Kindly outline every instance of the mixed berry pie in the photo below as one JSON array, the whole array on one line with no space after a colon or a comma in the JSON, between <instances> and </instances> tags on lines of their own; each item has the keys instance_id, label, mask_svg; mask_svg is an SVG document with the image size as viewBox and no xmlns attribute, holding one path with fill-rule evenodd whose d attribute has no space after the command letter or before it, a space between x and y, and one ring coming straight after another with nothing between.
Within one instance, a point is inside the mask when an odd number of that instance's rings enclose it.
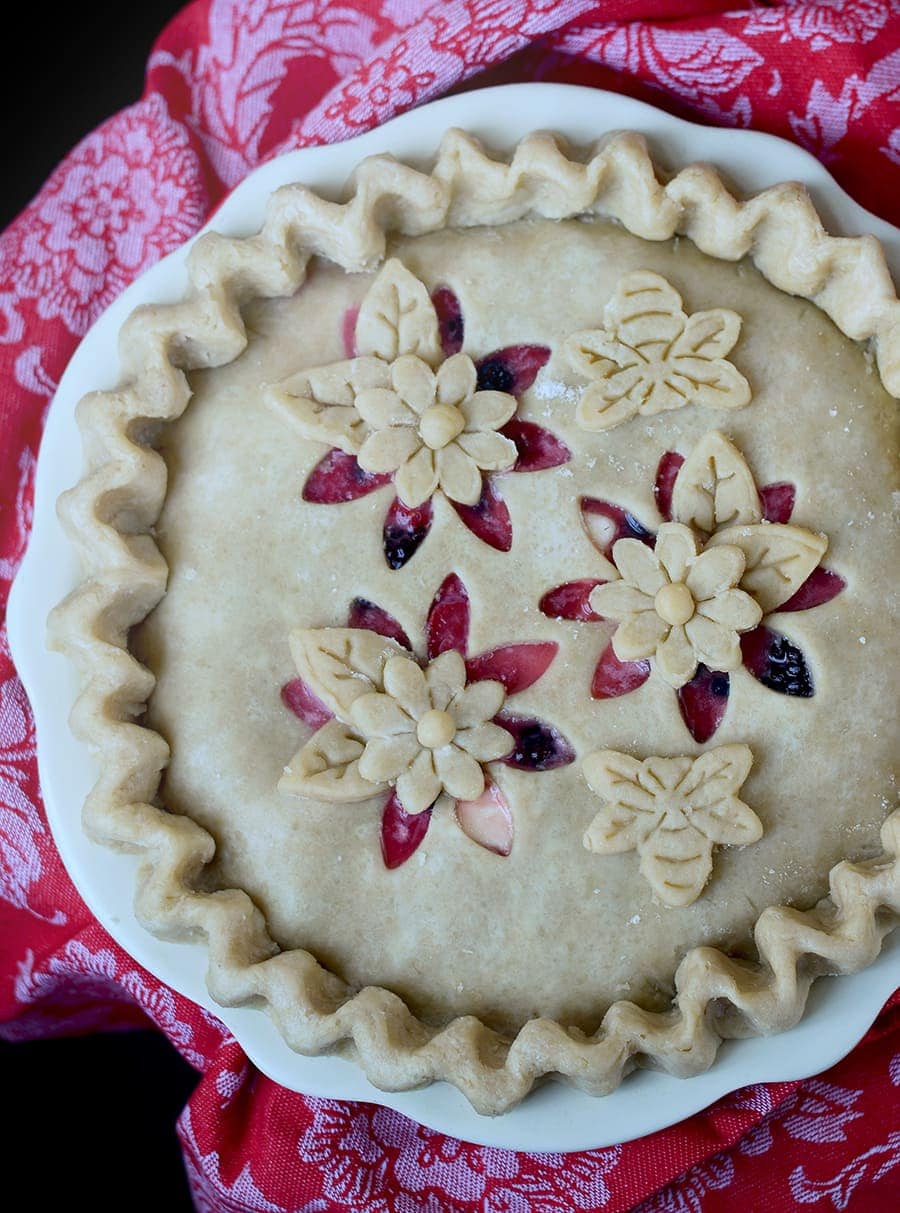
<instances>
[{"instance_id":1,"label":"mixed berry pie","mask_svg":"<svg viewBox=\"0 0 900 1213\"><path fill-rule=\"evenodd\" d=\"M273 194L262 232L245 240L206 234L190 251L190 292L181 303L138 309L122 328L123 386L80 403L88 472L60 503L65 527L84 558L85 580L51 616L51 642L78 662L86 683L72 725L98 757L101 775L84 811L91 835L144 853L136 910L151 932L208 940L210 992L223 1004L257 1004L299 1052L345 1051L387 1090L448 1079L484 1114L508 1110L547 1074L603 1095L637 1064L690 1076L711 1065L721 1038L782 1030L800 1018L813 977L871 963L900 906L900 814L894 811L898 533L891 521L900 387L900 304L876 241L827 236L802 188L788 183L739 201L707 165L664 175L637 134L609 135L579 157L550 135L531 135L505 160L453 130L427 173L383 156L361 162L343 202L292 185Z\"/></svg>"}]
</instances>

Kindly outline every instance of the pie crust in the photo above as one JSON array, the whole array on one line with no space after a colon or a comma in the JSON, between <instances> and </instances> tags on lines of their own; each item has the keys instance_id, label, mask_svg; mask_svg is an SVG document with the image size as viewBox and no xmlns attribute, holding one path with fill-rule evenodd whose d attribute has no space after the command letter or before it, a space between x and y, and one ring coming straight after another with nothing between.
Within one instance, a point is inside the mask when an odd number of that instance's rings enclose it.
<instances>
[{"instance_id":1,"label":"pie crust","mask_svg":"<svg viewBox=\"0 0 900 1213\"><path fill-rule=\"evenodd\" d=\"M189 253L190 290L181 303L139 308L121 329L122 387L86 397L78 407L88 472L60 502L60 517L85 566L85 579L50 616L50 643L76 661L85 683L71 726L100 760L101 776L84 808L85 829L106 844L142 852L135 909L155 934L208 941L210 993L222 1004L264 1006L294 1050L353 1055L376 1086L395 1091L445 1078L486 1115L509 1110L546 1074L605 1095L637 1064L688 1076L710 1067L722 1038L784 1030L800 1019L813 978L869 965L900 910L900 812L890 812L895 537L886 522L897 427L888 394L900 396L900 305L876 240L828 236L801 186L782 184L741 202L709 166L693 165L666 179L638 134L607 135L581 159L551 134L526 137L509 160L493 158L467 133L449 131L428 174L381 155L360 163L344 203L295 185L274 193L262 232L245 240L205 234ZM390 477L407 514L435 498L430 541L392 570L381 555L384 492L332 509L299 492L329 444L314 427L335 424L335 448L370 476ZM517 395L517 418L552 433L557 461L526 477L502 433L505 394L484 370L489 349L550 347L549 360ZM356 361L370 378L348 388L353 422L321 408L314 372L343 365L339 320L359 304ZM396 869L372 851L385 794L406 831L417 818L431 831L427 847ZM471 535L479 476L496 477L510 503L508 548ZM426 326L402 336L449 279L467 319L462 353ZM461 659L433 621L467 592L466 623L479 656ZM299 728L277 692L300 673L307 723L325 703L317 727ZM541 684L510 673L496 653L511 642L539 661ZM710 679L731 676L728 710L707 721ZM817 606L797 629L778 613ZM413 648L383 631L386 611ZM381 635L366 627L377 594ZM388 338L371 323L388 314Z\"/></svg>"}]
</instances>

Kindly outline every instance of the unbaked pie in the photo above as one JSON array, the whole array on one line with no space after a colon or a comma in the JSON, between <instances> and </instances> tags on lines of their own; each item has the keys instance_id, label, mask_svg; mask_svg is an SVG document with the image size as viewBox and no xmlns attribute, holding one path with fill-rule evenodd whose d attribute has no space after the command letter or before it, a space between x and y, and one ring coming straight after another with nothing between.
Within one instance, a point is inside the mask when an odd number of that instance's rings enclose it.
<instances>
[{"instance_id":1,"label":"unbaked pie","mask_svg":"<svg viewBox=\"0 0 900 1213\"><path fill-rule=\"evenodd\" d=\"M528 137L507 161L456 130L445 136L429 174L381 156L360 163L344 203L293 185L274 194L263 231L248 240L206 234L190 252L191 293L179 304L140 308L122 328L123 387L87 397L79 408L89 471L61 503L63 522L85 561L86 579L51 616L51 643L73 655L87 683L72 724L102 763L84 818L93 836L146 853L136 897L139 917L152 932L208 939L210 992L221 1003L265 1006L293 1049L352 1053L376 1085L396 1090L446 1078L486 1114L506 1111L547 1073L602 1095L638 1063L689 1076L711 1065L722 1037L781 1030L800 1018L812 978L869 964L900 907L899 816L894 810L897 529L890 524L900 372L900 306L876 241L828 237L800 186L785 184L738 202L708 166L664 176L637 134L607 136L580 158L548 134Z\"/></svg>"}]
</instances>

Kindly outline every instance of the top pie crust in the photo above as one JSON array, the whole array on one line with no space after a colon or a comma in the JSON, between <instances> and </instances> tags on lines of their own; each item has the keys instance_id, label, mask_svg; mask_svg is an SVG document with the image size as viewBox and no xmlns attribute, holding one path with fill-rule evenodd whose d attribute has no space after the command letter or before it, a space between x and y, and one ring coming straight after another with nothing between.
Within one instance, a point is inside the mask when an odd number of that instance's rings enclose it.
<instances>
[{"instance_id":1,"label":"top pie crust","mask_svg":"<svg viewBox=\"0 0 900 1213\"><path fill-rule=\"evenodd\" d=\"M722 1037L784 1029L800 1018L812 978L870 964L900 905L900 813L891 813L895 533L888 525L900 387L900 306L876 241L828 237L801 187L786 183L739 202L710 167L692 165L664 182L639 135L612 135L579 161L549 134L524 139L509 162L492 158L467 134L449 132L429 175L382 156L361 163L344 204L294 185L275 193L261 234L244 241L206 234L189 254L191 291L182 303L138 309L122 328L123 387L86 397L79 407L89 472L61 501L61 517L86 566L86 579L51 616L51 642L74 657L86 682L72 725L102 759L102 774L85 807L85 828L109 844L141 850L137 913L151 931L208 939L210 992L226 1005L261 999L296 1050L350 1049L376 1085L399 1090L443 1077L487 1114L507 1110L548 1072L601 1095L637 1063L688 1076L710 1066ZM517 418L546 428L573 457L529 476L509 475L501 441L471 444L496 471L513 527L508 551L489 547L464 528L450 500L472 507L471 472L456 459L434 498L431 537L399 571L387 567L380 542L389 489L334 507L301 499L302 485L328 449L295 401L315 399L315 368L342 365L346 310L363 306L396 260L404 275L394 292L452 288L466 317L463 350L452 372L428 332L405 379L387 370L411 349L385 350L367 417L421 394L432 367L430 442L440 451L473 393L466 362L523 342L549 347L549 360L517 398ZM376 603L394 617L421 661L429 645L428 609L452 575L469 595L468 658L513 643L538 645L545 667L521 690L475 677L453 651L431 662L424 681L401 644L346 625L351 599ZM548 592L576 581L587 586L584 609L617 621L615 660L645 663L640 685L619 699L592 698L591 676L614 625L561 619ZM754 659L739 639L768 621L805 655L815 683L780 696L739 666ZM685 729L677 703L704 656L732 678L728 709L713 740L698 744ZM510 718L538 718L561 736L561 761L530 771L497 762ZM439 794L424 841L403 865L386 868L377 844L386 795L414 815ZM498 819L508 856L474 845L479 821L456 828L452 802L495 789L509 808ZM285 709L278 693L299 672L334 718L316 736ZM578 510L584 498L615 503L656 533L602 547L604 516ZM803 614L781 610L822 560L844 591ZM458 756L427 783L395 776L397 746L428 767L446 741ZM755 487L790 481L796 502L790 521L765 521ZM685 457L667 504L653 486L667 451ZM352 653L350 701L321 661L332 652ZM483 435L503 412L495 384L469 429ZM692 400L681 404L697 351L708 355Z\"/></svg>"}]
</instances>

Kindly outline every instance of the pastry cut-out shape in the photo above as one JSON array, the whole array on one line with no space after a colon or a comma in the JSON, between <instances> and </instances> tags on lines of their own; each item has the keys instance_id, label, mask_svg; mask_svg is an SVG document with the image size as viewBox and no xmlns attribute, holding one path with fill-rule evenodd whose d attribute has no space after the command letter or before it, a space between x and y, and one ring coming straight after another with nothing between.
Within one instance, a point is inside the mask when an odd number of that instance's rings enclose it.
<instances>
[{"instance_id":1,"label":"pastry cut-out shape","mask_svg":"<svg viewBox=\"0 0 900 1213\"><path fill-rule=\"evenodd\" d=\"M762 685L779 693L806 699L814 694L814 677L800 646L762 622L770 613L803 611L827 603L846 587L843 577L820 565L827 548L827 536L790 523L796 496L794 486L783 481L759 488L743 455L725 435L713 430L698 442L687 458L667 451L659 462L653 494L663 520L657 535L624 507L594 498L583 498L580 505L586 532L603 558L602 576L580 578L549 589L539 602L546 616L590 623L614 622L619 625L599 658L591 683L591 696L599 699L619 697L645 684L654 665L662 678L677 690L680 712L693 738L701 743L713 736L724 718L730 691L730 676L743 665Z\"/></svg>"},{"instance_id":2,"label":"pastry cut-out shape","mask_svg":"<svg viewBox=\"0 0 900 1213\"><path fill-rule=\"evenodd\" d=\"M584 847L603 856L638 850L641 871L660 900L672 907L690 906L701 895L712 873L714 846L742 846L760 840L764 829L757 815L737 796L752 767L753 755L748 745L732 744L710 750L697 758L652 756L642 760L609 749L592 753L584 759L583 770L589 787L604 803L585 833Z\"/></svg>"},{"instance_id":3,"label":"pastry cut-out shape","mask_svg":"<svg viewBox=\"0 0 900 1213\"><path fill-rule=\"evenodd\" d=\"M595 615L620 621L612 640L615 655L623 662L652 657L665 680L676 689L691 680L701 662L719 671L731 671L741 664L740 634L754 628L762 619L762 608L749 594L738 588L745 574L746 558L740 547L723 544L700 551L693 531L681 523L666 523L660 528L653 551L639 540L621 539L613 545L612 557L621 578L595 587L588 598Z\"/></svg>"},{"instance_id":4,"label":"pastry cut-out shape","mask_svg":"<svg viewBox=\"0 0 900 1213\"><path fill-rule=\"evenodd\" d=\"M686 314L680 295L667 280L655 272L640 270L623 275L604 311L604 328L579 331L566 338L565 351L572 368L589 380L576 409L577 422L587 431L609 430L639 415L651 416L694 403L713 408L738 409L750 403L751 391L748 381L726 357L737 342L741 326L741 317L727 307Z\"/></svg>"},{"instance_id":5,"label":"pastry cut-out shape","mask_svg":"<svg viewBox=\"0 0 900 1213\"><path fill-rule=\"evenodd\" d=\"M535 471L557 466L571 458L567 447L541 426L516 419L517 396L529 388L549 356L548 347L521 345L495 351L476 362L462 350L465 328L460 302L449 287L441 287L429 296L426 286L396 259L389 259L378 273L356 314L351 358L333 364L306 369L266 389L267 402L306 439L329 444L333 449L312 470L303 489L304 500L324 504L346 503L393 482L397 496L388 512L382 541L389 567L402 568L426 538L432 522L432 498L440 491L473 533L495 549L508 551L512 542L512 527L506 506L490 478L491 473Z\"/></svg>"},{"instance_id":6,"label":"pastry cut-out shape","mask_svg":"<svg viewBox=\"0 0 900 1213\"><path fill-rule=\"evenodd\" d=\"M469 602L463 582L453 573L445 579L431 603L426 620L426 658L421 664L412 654L405 631L389 613L366 599L352 601L346 628L300 629L290 635L290 645L299 676L281 690L284 704L315 731L290 762L277 786L284 794L338 803L359 802L390 791L382 816L382 852L388 868L405 862L425 837L433 810L452 811L462 831L477 844L502 856L511 853L514 820L506 796L486 768L496 760L524 771L545 771L574 761L574 751L559 731L540 719L502 713L507 698L531 687L546 672L558 649L551 641L502 646L468 658Z\"/></svg>"}]
</instances>

